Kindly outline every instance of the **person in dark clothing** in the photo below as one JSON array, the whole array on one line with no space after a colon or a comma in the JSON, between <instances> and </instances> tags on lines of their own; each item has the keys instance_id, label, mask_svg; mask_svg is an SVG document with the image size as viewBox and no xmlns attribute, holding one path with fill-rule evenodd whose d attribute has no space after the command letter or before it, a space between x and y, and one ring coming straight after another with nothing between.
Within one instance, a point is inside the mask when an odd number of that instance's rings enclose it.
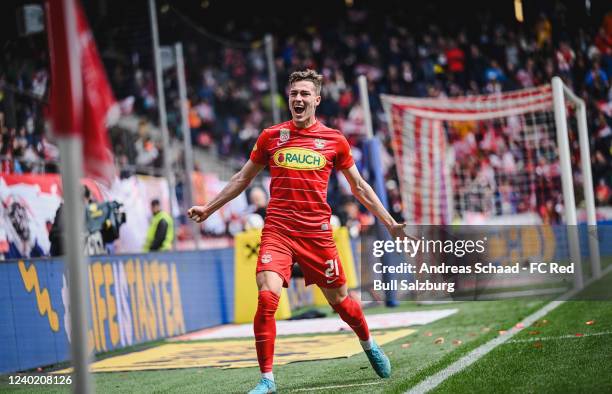
<instances>
[{"instance_id":1,"label":"person in dark clothing","mask_svg":"<svg viewBox=\"0 0 612 394\"><path fill-rule=\"evenodd\" d=\"M62 215L62 211L64 203L62 202L58 208L55 215L54 221L50 230L49 235L50 246L50 250L49 254L52 256L59 256L63 255L63 234ZM94 202L92 198L90 189L87 186L83 186L83 195L85 207Z\"/></svg>"},{"instance_id":2,"label":"person in dark clothing","mask_svg":"<svg viewBox=\"0 0 612 394\"><path fill-rule=\"evenodd\" d=\"M50 249L50 256L60 256L63 254L62 235L62 227L61 222L63 203L61 203L58 208L55 215L54 221L51 228L49 233Z\"/></svg>"}]
</instances>

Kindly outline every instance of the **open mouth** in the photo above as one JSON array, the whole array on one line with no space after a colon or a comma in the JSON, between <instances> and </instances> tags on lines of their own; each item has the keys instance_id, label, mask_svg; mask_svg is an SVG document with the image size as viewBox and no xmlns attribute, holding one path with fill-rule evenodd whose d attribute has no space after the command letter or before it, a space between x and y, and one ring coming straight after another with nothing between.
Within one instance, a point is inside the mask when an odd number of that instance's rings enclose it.
<instances>
[{"instance_id":1,"label":"open mouth","mask_svg":"<svg viewBox=\"0 0 612 394\"><path fill-rule=\"evenodd\" d=\"M301 106L295 106L294 108L294 112L299 115L299 114L303 114L305 110L305 108Z\"/></svg>"}]
</instances>

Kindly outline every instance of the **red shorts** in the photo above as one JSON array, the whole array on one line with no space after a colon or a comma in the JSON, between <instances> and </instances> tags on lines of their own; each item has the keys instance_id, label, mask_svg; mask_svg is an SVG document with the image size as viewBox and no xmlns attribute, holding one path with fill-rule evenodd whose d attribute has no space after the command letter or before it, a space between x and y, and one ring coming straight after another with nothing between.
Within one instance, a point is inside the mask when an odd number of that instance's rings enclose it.
<instances>
[{"instance_id":1,"label":"red shorts","mask_svg":"<svg viewBox=\"0 0 612 394\"><path fill-rule=\"evenodd\" d=\"M338 254L336 247L331 235L314 238L289 237L274 231L265 230L262 235L257 264L256 272L271 271L278 273L283 279L283 286L287 288L291 277L292 266L294 262L298 263L304 275L305 285L316 284L320 287L327 288L338 288L347 282Z\"/></svg>"}]
</instances>

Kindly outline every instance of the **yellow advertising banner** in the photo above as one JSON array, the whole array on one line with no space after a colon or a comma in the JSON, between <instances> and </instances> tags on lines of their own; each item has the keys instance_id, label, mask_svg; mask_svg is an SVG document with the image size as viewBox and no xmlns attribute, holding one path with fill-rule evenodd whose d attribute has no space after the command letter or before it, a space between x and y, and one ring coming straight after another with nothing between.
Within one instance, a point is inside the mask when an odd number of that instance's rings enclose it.
<instances>
[{"instance_id":1,"label":"yellow advertising banner","mask_svg":"<svg viewBox=\"0 0 612 394\"><path fill-rule=\"evenodd\" d=\"M234 273L235 271L234 292L234 323L247 323L252 322L257 308L258 298L258 291L255 279L255 273L261 237L261 230L251 230L240 233L235 236ZM292 316L286 289L283 289L280 300L278 309L275 316L279 320L286 319Z\"/></svg>"}]
</instances>

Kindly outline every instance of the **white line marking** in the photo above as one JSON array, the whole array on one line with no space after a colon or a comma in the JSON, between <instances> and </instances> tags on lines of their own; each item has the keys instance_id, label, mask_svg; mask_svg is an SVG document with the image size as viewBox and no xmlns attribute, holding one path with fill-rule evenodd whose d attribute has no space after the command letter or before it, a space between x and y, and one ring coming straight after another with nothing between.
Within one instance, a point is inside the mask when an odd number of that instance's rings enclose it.
<instances>
[{"instance_id":1,"label":"white line marking","mask_svg":"<svg viewBox=\"0 0 612 394\"><path fill-rule=\"evenodd\" d=\"M506 342L508 343L505 344L526 343L544 341L554 340L573 339L579 339L588 337L608 335L612 335L612 331L604 331L606 332L601 332L586 334L578 335L580 336L574 335L567 335L552 337L536 337L524 339L518 339Z\"/></svg>"},{"instance_id":2,"label":"white line marking","mask_svg":"<svg viewBox=\"0 0 612 394\"><path fill-rule=\"evenodd\" d=\"M582 289L575 289L568 292L561 296L559 300L553 301L549 303L526 318L516 325L523 328L512 327L506 334L499 336L480 346L442 370L424 380L406 392L408 394L422 394L431 391L451 376L465 369L483 357L498 346L506 342L519 332L528 327L578 293L596 280L592 278L589 282L585 283ZM612 264L603 270L598 280L612 271Z\"/></svg>"},{"instance_id":3,"label":"white line marking","mask_svg":"<svg viewBox=\"0 0 612 394\"><path fill-rule=\"evenodd\" d=\"M370 382L366 383L353 384L345 385L341 385L325 386L321 387L305 388L290 390L296 392L307 391L313 391L329 389L340 388L356 387L360 386L364 386L380 384L379 382Z\"/></svg>"}]
</instances>

